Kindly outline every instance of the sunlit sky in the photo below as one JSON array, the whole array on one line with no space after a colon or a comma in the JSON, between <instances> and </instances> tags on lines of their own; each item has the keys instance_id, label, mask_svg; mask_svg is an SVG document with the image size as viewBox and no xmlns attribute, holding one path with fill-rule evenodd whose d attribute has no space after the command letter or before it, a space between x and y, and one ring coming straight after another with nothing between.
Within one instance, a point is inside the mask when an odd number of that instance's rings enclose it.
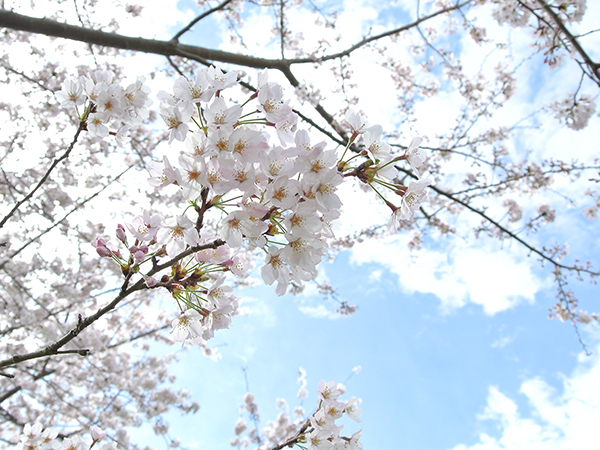
<instances>
[{"instance_id":1,"label":"sunlit sky","mask_svg":"<svg viewBox=\"0 0 600 450\"><path fill-rule=\"evenodd\" d=\"M286 397L292 409L296 404L298 367L306 369L310 396L303 401L307 412L313 411L318 380L346 382L346 399L355 396L362 399L362 424L346 423L346 436L362 427L364 449L405 448L413 450L574 449L597 448L596 428L600 420L600 334L596 326L581 327L581 337L593 354L586 357L573 326L546 318L556 299L550 271L516 243L473 238L471 230L480 220L465 213L456 218L457 235L450 239L426 236L422 250L411 254L406 248L410 236L400 235L362 243L337 255L334 263L323 263L319 275L337 290L337 299L359 306L353 318L335 315L336 302L326 301L310 286L300 296L277 298L272 287L257 286L237 292L252 314L234 319L232 329L218 332L212 342L223 356L217 363L202 357L197 349L182 350L174 369L178 385L187 388L202 408L195 416L168 415L172 436L180 439L184 448L228 449L246 386L242 368L246 368L250 391L256 396L263 424L276 418L275 398ZM531 238L537 245L569 242L571 253L598 263L599 239L596 225L580 213L589 203L577 185L559 181L546 200L558 210L557 220ZM528 122L541 127L521 130L509 151L524 157L526 148L547 156L582 159L598 153L600 122L595 115L585 131L577 133L563 128L541 113ZM551 73L540 64L520 68L516 96L493 120L511 125L557 97L570 82L575 90L579 75L562 71ZM404 0L384 12L377 1L350 0L339 3L343 11L336 23L348 43L357 41L368 29L362 20L380 21L373 34L414 16L414 1ZM364 70L354 73L363 94L359 105L373 122L389 127L398 126L390 84L366 54L358 53L356 58L365 58ZM358 229L386 223L388 212L371 195L349 185L341 192L348 205L335 232L341 236ZM417 133L426 139L450 128L457 113L454 91L442 91L437 97L424 100L417 108L420 119L412 129L403 129L407 139ZM133 21L123 26L121 33L141 36L167 38L195 15L188 9L191 2L179 2L179 12L169 11L170 27L165 30L165 2L147 2L146 11L153 18L151 27ZM274 43L262 38L267 19L247 17L249 25L242 34L249 49L262 48L276 56ZM225 26L211 21L183 42L230 49L231 45L219 41ZM529 52L515 31L510 32L482 14L476 19L490 27L488 37L511 40L516 58ZM462 59L467 70L479 70L485 51L456 35L456 49L471 57ZM584 310L597 311L598 288L587 283L572 282ZM135 70L148 70L164 61L144 55ZM292 26L310 30L308 15L298 14L291 18ZM157 438L132 429L134 435L160 449ZM588 19L600 17L600 2L589 2ZM528 210L536 207L532 199L515 197ZM320 88L325 96L333 87L326 76ZM175 145L159 150L166 154L180 154ZM464 161L452 162L457 174L465 168ZM575 199L571 209L562 195ZM579 29L598 28L584 22Z\"/></svg>"}]
</instances>

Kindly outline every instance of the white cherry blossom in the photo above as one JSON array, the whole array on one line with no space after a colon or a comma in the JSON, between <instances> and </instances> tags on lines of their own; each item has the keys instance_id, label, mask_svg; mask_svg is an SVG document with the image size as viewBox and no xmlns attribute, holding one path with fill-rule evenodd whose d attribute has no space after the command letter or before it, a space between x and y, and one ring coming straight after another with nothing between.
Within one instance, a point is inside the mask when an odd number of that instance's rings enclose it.
<instances>
[{"instance_id":1,"label":"white cherry blossom","mask_svg":"<svg viewBox=\"0 0 600 450\"><path fill-rule=\"evenodd\" d=\"M171 322L172 327L171 334L176 341L182 342L188 339L191 339L202 336L204 329L202 322L203 316L197 311L193 309L188 309Z\"/></svg>"}]
</instances>

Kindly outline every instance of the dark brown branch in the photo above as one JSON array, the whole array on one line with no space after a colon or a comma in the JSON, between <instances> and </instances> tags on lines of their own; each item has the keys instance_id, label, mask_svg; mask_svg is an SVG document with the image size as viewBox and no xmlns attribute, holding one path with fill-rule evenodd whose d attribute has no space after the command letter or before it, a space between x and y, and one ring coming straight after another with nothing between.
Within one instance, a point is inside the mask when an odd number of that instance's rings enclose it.
<instances>
[{"instance_id":1,"label":"dark brown branch","mask_svg":"<svg viewBox=\"0 0 600 450\"><path fill-rule=\"evenodd\" d=\"M297 87L299 83L289 69L290 61L265 59L183 44L173 41L164 41L131 37L89 29L61 23L48 19L39 19L21 15L8 11L0 10L0 26L44 35L64 38L97 45L122 49L171 56L180 56L206 64L211 60L260 69L267 68L277 69L283 72L293 86ZM331 114L327 113L322 106L318 105L316 110L334 129L341 136L342 140L346 140L345 134L336 123ZM299 63L313 63L311 59L294 60Z\"/></svg>"},{"instance_id":2,"label":"dark brown branch","mask_svg":"<svg viewBox=\"0 0 600 450\"><path fill-rule=\"evenodd\" d=\"M170 325L165 325L158 328L146 331L114 344L109 345L104 349L99 352L100 353L117 347L151 335L159 331L166 329ZM5 392L0 395L0 405L6 400L23 389L23 386L16 386ZM37 381L55 373L55 369L49 370L45 368L40 373L32 377L33 381ZM15 375L0 373L0 375L10 378L15 378ZM80 352L76 350L75 352Z\"/></svg>"},{"instance_id":3,"label":"dark brown branch","mask_svg":"<svg viewBox=\"0 0 600 450\"><path fill-rule=\"evenodd\" d=\"M600 85L600 64L593 61L589 55L585 52L575 37L567 28L563 22L547 3L543 0L537 0L537 1L551 18L557 26L570 42L583 59L592 72L596 79L595 81Z\"/></svg>"},{"instance_id":4,"label":"dark brown branch","mask_svg":"<svg viewBox=\"0 0 600 450\"><path fill-rule=\"evenodd\" d=\"M164 41L131 37L89 29L61 23L48 19L38 19L18 14L4 10L0 10L0 26L50 36L59 37L102 46L162 55L167 56L180 56L206 64L208 60L261 69L266 68L281 70L293 86L297 87L299 83L290 70L291 64L303 64L316 62L313 58L303 58L288 60L267 59L227 52L195 46L180 44L175 41ZM342 52L322 57L319 61L330 60L346 56L355 50L371 42L405 31L439 15L458 9L473 2L473 0L467 0L451 7L443 9L419 19L412 23L363 40ZM347 141L346 133L339 126L332 116L320 104L314 108L333 128L343 141Z\"/></svg>"},{"instance_id":5,"label":"dark brown branch","mask_svg":"<svg viewBox=\"0 0 600 450\"><path fill-rule=\"evenodd\" d=\"M296 109L292 109L302 120L310 125L328 137L333 141L342 146L346 146L347 142L335 136L330 132L325 129L319 125L311 119Z\"/></svg>"},{"instance_id":6,"label":"dark brown branch","mask_svg":"<svg viewBox=\"0 0 600 450\"><path fill-rule=\"evenodd\" d=\"M195 46L180 44L176 42L130 37L61 23L48 19L41 19L29 17L5 10L0 10L0 26L12 29L67 39L107 47L170 56L181 56L196 60L205 59L249 67L260 69L267 68L281 69L287 66L286 62L255 57Z\"/></svg>"},{"instance_id":7,"label":"dark brown branch","mask_svg":"<svg viewBox=\"0 0 600 450\"><path fill-rule=\"evenodd\" d=\"M200 61L200 59L216 61L260 69L271 68L283 71L292 64L298 64L315 63L315 58L300 58L288 60L279 60L260 58L196 46L181 44L173 40L165 41L132 37L99 31L57 22L49 19L38 19L4 10L0 10L0 26L12 29L50 36L63 38L101 46L171 56L181 56ZM371 42L406 31L432 18L461 8L473 2L473 0L467 0L451 7L440 10L419 19L409 24L362 40L344 51L318 58L320 62L347 56L355 50Z\"/></svg>"}]
</instances>

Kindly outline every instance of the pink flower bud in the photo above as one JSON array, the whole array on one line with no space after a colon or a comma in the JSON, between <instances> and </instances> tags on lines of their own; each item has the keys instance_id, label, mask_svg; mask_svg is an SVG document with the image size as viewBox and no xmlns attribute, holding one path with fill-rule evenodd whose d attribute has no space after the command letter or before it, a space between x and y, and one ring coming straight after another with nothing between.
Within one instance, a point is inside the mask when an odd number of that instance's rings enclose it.
<instances>
[{"instance_id":1,"label":"pink flower bud","mask_svg":"<svg viewBox=\"0 0 600 450\"><path fill-rule=\"evenodd\" d=\"M118 224L116 232L116 235L119 240L125 244L126 242L126 234L124 226L122 224Z\"/></svg>"},{"instance_id":2,"label":"pink flower bud","mask_svg":"<svg viewBox=\"0 0 600 450\"><path fill-rule=\"evenodd\" d=\"M133 255L135 260L137 262L143 261L145 257L145 253L139 250L135 252L134 253Z\"/></svg>"},{"instance_id":3,"label":"pink flower bud","mask_svg":"<svg viewBox=\"0 0 600 450\"><path fill-rule=\"evenodd\" d=\"M142 245L138 247L138 250L141 251L145 254L147 254L149 250L148 246L146 245Z\"/></svg>"},{"instance_id":4,"label":"pink flower bud","mask_svg":"<svg viewBox=\"0 0 600 450\"><path fill-rule=\"evenodd\" d=\"M94 442L97 442L101 440L106 436L106 432L105 432L98 427L93 425L90 429L90 434Z\"/></svg>"},{"instance_id":5,"label":"pink flower bud","mask_svg":"<svg viewBox=\"0 0 600 450\"><path fill-rule=\"evenodd\" d=\"M107 247L103 246L99 246L95 248L100 257L111 257L112 253L111 252Z\"/></svg>"},{"instance_id":6,"label":"pink flower bud","mask_svg":"<svg viewBox=\"0 0 600 450\"><path fill-rule=\"evenodd\" d=\"M97 237L95 241L95 246L98 247L106 247L106 243L103 238L99 237Z\"/></svg>"},{"instance_id":7,"label":"pink flower bud","mask_svg":"<svg viewBox=\"0 0 600 450\"><path fill-rule=\"evenodd\" d=\"M157 285L158 282L159 281L152 277L149 277L145 278L145 283L147 286L147 287L151 288Z\"/></svg>"}]
</instances>

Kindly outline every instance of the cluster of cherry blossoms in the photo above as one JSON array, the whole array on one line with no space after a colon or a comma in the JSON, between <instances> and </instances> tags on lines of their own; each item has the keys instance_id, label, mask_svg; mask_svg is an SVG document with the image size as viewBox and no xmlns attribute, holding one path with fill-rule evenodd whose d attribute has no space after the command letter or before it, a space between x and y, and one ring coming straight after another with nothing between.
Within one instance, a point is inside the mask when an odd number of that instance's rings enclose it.
<instances>
[{"instance_id":1,"label":"cluster of cherry blossoms","mask_svg":"<svg viewBox=\"0 0 600 450\"><path fill-rule=\"evenodd\" d=\"M339 397L345 392L345 387L332 381L327 383L321 379L318 388L318 409L309 419L310 424L304 432L301 442L305 442L310 450L356 450L364 448L359 440L363 430L356 431L351 437L339 436L343 426L336 425L336 421L345 414L359 424L362 410L358 405L360 399L354 398L347 401L340 401Z\"/></svg>"},{"instance_id":2,"label":"cluster of cherry blossoms","mask_svg":"<svg viewBox=\"0 0 600 450\"><path fill-rule=\"evenodd\" d=\"M60 91L56 92L56 97L61 103L61 107L69 109L75 107L80 121L85 124L87 130L91 136L106 137L110 134L115 135L118 143L122 145L127 132L133 127L148 119L149 115L148 107L153 103L149 98L150 88L144 85L145 78L141 77L125 88L113 81L113 74L109 71L96 70L89 76L82 76L76 80L69 79L65 80ZM118 130L110 132L111 127Z\"/></svg>"},{"instance_id":3,"label":"cluster of cherry blossoms","mask_svg":"<svg viewBox=\"0 0 600 450\"><path fill-rule=\"evenodd\" d=\"M552 69L560 67L570 52L576 52L575 46L567 39L558 38L561 25L574 23L581 22L587 8L587 0L563 0L555 2L547 0L490 0L495 8L492 15L501 25L505 24L517 28L529 27L536 41L534 46L540 50L544 50L544 62ZM568 126L576 130L585 127L585 123L579 128Z\"/></svg>"},{"instance_id":4,"label":"cluster of cherry blossoms","mask_svg":"<svg viewBox=\"0 0 600 450\"><path fill-rule=\"evenodd\" d=\"M581 94L578 99L575 95L571 95L560 101L555 101L550 104L550 108L554 113L555 117L562 122L568 127L574 130L580 130L586 127L589 121L596 109L595 98L592 97L586 94Z\"/></svg>"},{"instance_id":5,"label":"cluster of cherry blossoms","mask_svg":"<svg viewBox=\"0 0 600 450\"><path fill-rule=\"evenodd\" d=\"M283 448L281 447L298 445L309 450L359 450L363 448L360 438L362 430L357 431L349 437L340 436L344 427L335 423L345 415L359 424L362 410L359 406L360 400L355 398L343 402L340 398L345 392L346 387L333 381L327 382L321 380L318 386L317 410L305 420L304 409L300 406L294 409L294 415L298 418L292 422L287 411L287 402L283 399L277 399L277 405L280 410L276 421L270 421L264 429L261 436L257 428L260 418L254 396L250 393L245 394L243 408L248 414L255 426L249 428L245 420L241 416L237 421L234 428L236 438L230 442L231 446L246 448L252 443L259 445L259 450L266 450L272 447ZM297 396L303 398L307 397L305 374L304 370L300 368L302 384ZM242 435L249 429L247 437Z\"/></svg>"},{"instance_id":6,"label":"cluster of cherry blossoms","mask_svg":"<svg viewBox=\"0 0 600 450\"><path fill-rule=\"evenodd\" d=\"M284 295L290 283L299 285L316 277L316 268L328 250L327 240L333 237L332 222L340 216L341 201L335 191L346 178L353 177L370 186L393 211L388 228L396 231L400 221L410 219L425 197L430 180L421 178L419 170L427 157L419 147L421 139L416 137L401 156L394 155L389 145L382 141L383 129L378 125L368 126L366 118L351 110L344 119L352 133L341 156L336 149L326 149L326 142L312 144L308 131L296 129L298 120L278 83L269 82L267 71L258 74L258 89L241 104L225 99L224 92L239 83L238 72L223 73L219 68L209 67L198 71L193 79L181 78L175 82L172 93L159 91L160 114L169 129L169 142L186 142L174 165L168 155L160 162L151 162L149 184L157 190L175 187L179 190L183 211L179 215L164 217L147 210L124 226L120 224L116 230L117 240L127 248L127 252L100 237L95 242L99 256L111 258L119 264L128 281L136 274L144 279L147 288L166 288L174 298L181 314L172 322L174 340L202 342L213 336L215 330L228 327L240 304L226 282L228 274L244 279L252 267L253 252L261 250L265 259L260 273L266 285L276 284L276 294ZM58 96L65 106L87 104L80 118L90 132L102 137L108 135L107 120L121 121L126 124L147 116L147 91L139 81L126 89L119 88L107 72L95 72L92 77L66 82ZM406 160L416 173L416 180L404 186L397 182L397 162ZM381 193L382 188L391 191L401 202L396 206ZM170 274L158 274L169 267ZM161 258L168 258L167 263L160 264ZM204 226L209 221L217 227Z\"/></svg>"},{"instance_id":7,"label":"cluster of cherry blossoms","mask_svg":"<svg viewBox=\"0 0 600 450\"><path fill-rule=\"evenodd\" d=\"M59 430L54 428L43 429L42 424L36 422L33 426L28 422L23 428L22 434L19 442L16 447L17 450L83 450L90 449L106 437L106 433L98 427L92 426L89 431L92 440L91 444L87 444L80 435L76 435L65 438L59 436ZM113 443L107 443L98 448L101 450L116 450L116 445Z\"/></svg>"}]
</instances>

